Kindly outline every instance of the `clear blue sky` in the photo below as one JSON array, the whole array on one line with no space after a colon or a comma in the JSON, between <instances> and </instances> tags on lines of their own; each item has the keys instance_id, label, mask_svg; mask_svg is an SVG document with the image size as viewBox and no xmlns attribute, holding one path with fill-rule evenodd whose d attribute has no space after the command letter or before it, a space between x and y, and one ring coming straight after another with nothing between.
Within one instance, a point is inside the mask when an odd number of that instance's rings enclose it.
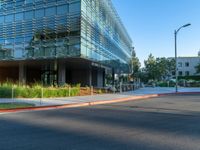
<instances>
[{"instance_id":1,"label":"clear blue sky","mask_svg":"<svg viewBox=\"0 0 200 150\"><path fill-rule=\"evenodd\" d=\"M148 56L151 52L155 57L174 57L174 30L187 23L191 23L191 26L183 29L179 32L178 37L178 56L196 56L200 48L200 0L112 0L115 7L122 21L131 37L133 41L133 45L135 48L137 55L142 63Z\"/></svg>"}]
</instances>

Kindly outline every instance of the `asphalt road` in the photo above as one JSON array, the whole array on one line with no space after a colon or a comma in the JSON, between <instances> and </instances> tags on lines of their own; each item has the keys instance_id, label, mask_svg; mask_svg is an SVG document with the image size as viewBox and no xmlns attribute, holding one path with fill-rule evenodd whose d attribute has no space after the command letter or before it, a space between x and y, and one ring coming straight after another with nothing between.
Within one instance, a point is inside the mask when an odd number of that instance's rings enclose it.
<instances>
[{"instance_id":1,"label":"asphalt road","mask_svg":"<svg viewBox=\"0 0 200 150\"><path fill-rule=\"evenodd\" d=\"M28 112L9 114L0 114L0 150L200 150L200 96L170 96L168 97L163 97L146 100L95 106L69 109L50 110L46 111Z\"/></svg>"}]
</instances>

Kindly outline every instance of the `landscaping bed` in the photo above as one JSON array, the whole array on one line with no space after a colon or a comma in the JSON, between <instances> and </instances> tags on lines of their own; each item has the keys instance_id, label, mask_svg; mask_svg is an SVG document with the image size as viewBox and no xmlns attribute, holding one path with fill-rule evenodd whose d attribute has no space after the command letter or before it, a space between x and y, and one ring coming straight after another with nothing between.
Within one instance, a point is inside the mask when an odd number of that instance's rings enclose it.
<instances>
[{"instance_id":1,"label":"landscaping bed","mask_svg":"<svg viewBox=\"0 0 200 150\"><path fill-rule=\"evenodd\" d=\"M60 87L45 87L41 85L37 84L31 86L27 85L20 85L9 83L2 83L4 84L0 84L0 98L52 98L63 97L74 96L78 96L80 92L80 85L70 86L68 85Z\"/></svg>"}]
</instances>

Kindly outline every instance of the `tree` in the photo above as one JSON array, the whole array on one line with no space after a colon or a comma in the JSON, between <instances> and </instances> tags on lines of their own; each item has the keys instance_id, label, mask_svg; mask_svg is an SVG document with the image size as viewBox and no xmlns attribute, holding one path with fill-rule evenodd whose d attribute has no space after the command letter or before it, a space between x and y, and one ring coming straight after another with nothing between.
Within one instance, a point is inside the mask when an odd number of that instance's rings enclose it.
<instances>
[{"instance_id":1,"label":"tree","mask_svg":"<svg viewBox=\"0 0 200 150\"><path fill-rule=\"evenodd\" d=\"M152 54L150 54L147 60L144 61L145 67L145 71L148 76L150 80L155 80L161 75L158 74L159 72L157 65L156 60Z\"/></svg>"},{"instance_id":2,"label":"tree","mask_svg":"<svg viewBox=\"0 0 200 150\"><path fill-rule=\"evenodd\" d=\"M196 73L199 74L200 72L200 63L194 68L196 69Z\"/></svg>"},{"instance_id":3,"label":"tree","mask_svg":"<svg viewBox=\"0 0 200 150\"><path fill-rule=\"evenodd\" d=\"M141 66L141 64L137 56L136 55L135 51L133 49L132 56L130 64L132 72L131 77L134 78L136 77L137 79L139 71Z\"/></svg>"},{"instance_id":4,"label":"tree","mask_svg":"<svg viewBox=\"0 0 200 150\"><path fill-rule=\"evenodd\" d=\"M132 76L135 77L136 77L140 69L141 65L141 64L138 58L137 57L133 57L131 60L132 68Z\"/></svg>"},{"instance_id":5,"label":"tree","mask_svg":"<svg viewBox=\"0 0 200 150\"><path fill-rule=\"evenodd\" d=\"M146 73L145 68L141 68L138 73L138 79L139 77L141 81L145 83L146 83L150 80L149 79L147 72Z\"/></svg>"},{"instance_id":6,"label":"tree","mask_svg":"<svg viewBox=\"0 0 200 150\"><path fill-rule=\"evenodd\" d=\"M145 67L144 71L145 70L147 75L150 81L151 80L164 80L169 78L172 73L172 71L175 71L175 60L171 58L164 58L166 57L158 58L154 58L154 57L151 53L146 61L145 59Z\"/></svg>"},{"instance_id":7,"label":"tree","mask_svg":"<svg viewBox=\"0 0 200 150\"><path fill-rule=\"evenodd\" d=\"M158 70L160 77L158 78L162 79L165 79L170 77L173 71L175 71L175 59L167 58L164 57L160 58L156 58L157 68L158 66Z\"/></svg>"},{"instance_id":8,"label":"tree","mask_svg":"<svg viewBox=\"0 0 200 150\"><path fill-rule=\"evenodd\" d=\"M166 65L167 69L166 67L167 73L166 71L166 76L170 77L172 74L173 71L175 74L176 67L176 63L175 58L167 58L167 67Z\"/></svg>"}]
</instances>

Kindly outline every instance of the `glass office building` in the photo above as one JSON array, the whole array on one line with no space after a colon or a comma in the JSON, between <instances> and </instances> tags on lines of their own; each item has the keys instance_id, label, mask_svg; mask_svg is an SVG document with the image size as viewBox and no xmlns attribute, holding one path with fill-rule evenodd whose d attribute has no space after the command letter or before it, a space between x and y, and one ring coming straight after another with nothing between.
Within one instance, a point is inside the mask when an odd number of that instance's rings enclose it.
<instances>
[{"instance_id":1,"label":"glass office building","mask_svg":"<svg viewBox=\"0 0 200 150\"><path fill-rule=\"evenodd\" d=\"M0 81L4 81L8 79L23 82L23 83L28 82L41 81L45 84L51 84L56 83L60 84L67 83L81 83L85 85L103 86L106 71L113 69L119 72L127 72L132 50L132 42L117 14L110 0L14 0L4 0L0 2Z\"/></svg>"}]
</instances>

